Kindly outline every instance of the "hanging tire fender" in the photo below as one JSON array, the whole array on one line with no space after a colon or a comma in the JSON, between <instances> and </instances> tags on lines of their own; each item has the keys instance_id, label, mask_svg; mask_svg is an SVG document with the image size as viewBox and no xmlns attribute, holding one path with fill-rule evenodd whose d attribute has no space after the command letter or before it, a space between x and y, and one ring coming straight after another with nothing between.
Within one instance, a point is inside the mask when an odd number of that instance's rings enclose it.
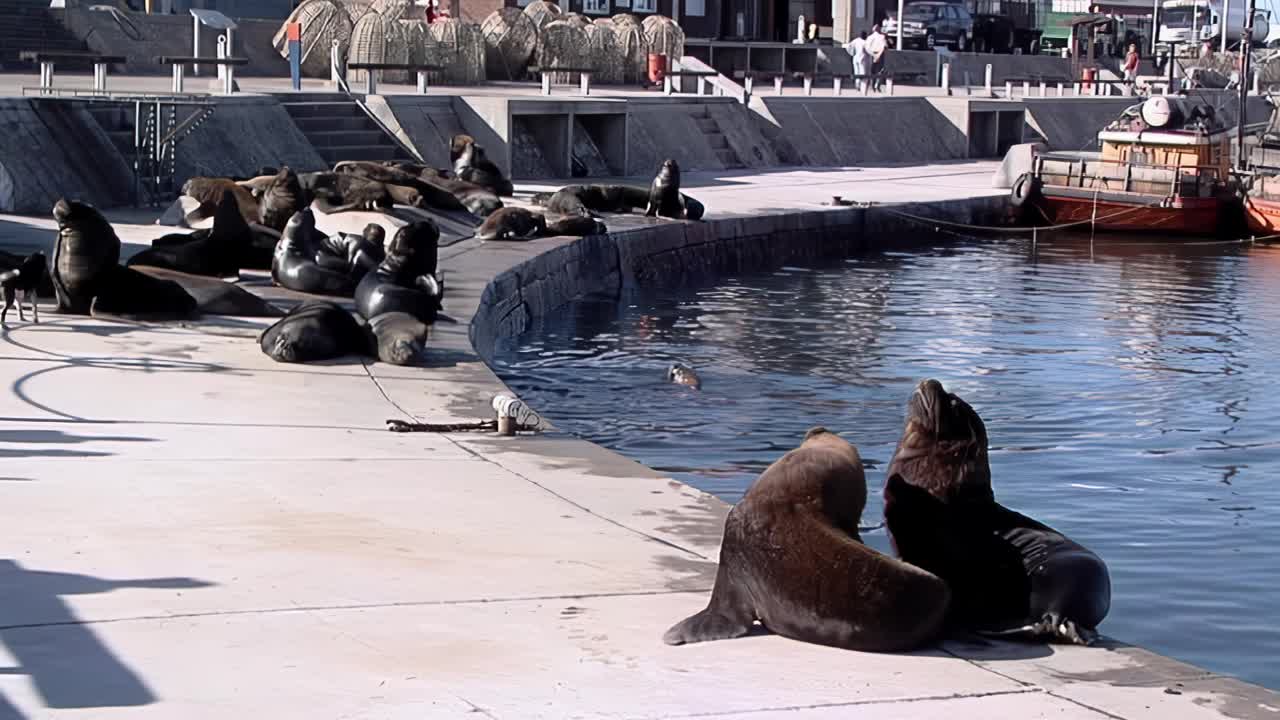
<instances>
[{"instance_id":1,"label":"hanging tire fender","mask_svg":"<svg viewBox=\"0 0 1280 720\"><path fill-rule=\"evenodd\" d=\"M1040 196L1043 183L1039 178L1029 173L1022 173L1015 182L1011 191L1011 200L1014 207L1021 208Z\"/></svg>"}]
</instances>

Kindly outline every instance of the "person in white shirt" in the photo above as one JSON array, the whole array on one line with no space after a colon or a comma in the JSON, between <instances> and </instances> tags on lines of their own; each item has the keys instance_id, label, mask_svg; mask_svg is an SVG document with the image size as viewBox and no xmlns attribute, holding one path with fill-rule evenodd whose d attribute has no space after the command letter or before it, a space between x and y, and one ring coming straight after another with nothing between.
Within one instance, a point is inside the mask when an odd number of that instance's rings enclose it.
<instances>
[{"instance_id":1,"label":"person in white shirt","mask_svg":"<svg viewBox=\"0 0 1280 720\"><path fill-rule=\"evenodd\" d=\"M859 35L845 45L845 49L851 54L853 62L853 73L856 79L860 89L869 81L867 77L871 71L871 58L866 49L867 41L867 33L863 30Z\"/></svg>"},{"instance_id":2,"label":"person in white shirt","mask_svg":"<svg viewBox=\"0 0 1280 720\"><path fill-rule=\"evenodd\" d=\"M875 76L872 85L873 90L879 91L882 84L882 75L884 71L887 46L887 38L882 32L879 23L873 27L871 35L866 39L866 50L869 54L871 59L871 73Z\"/></svg>"}]
</instances>

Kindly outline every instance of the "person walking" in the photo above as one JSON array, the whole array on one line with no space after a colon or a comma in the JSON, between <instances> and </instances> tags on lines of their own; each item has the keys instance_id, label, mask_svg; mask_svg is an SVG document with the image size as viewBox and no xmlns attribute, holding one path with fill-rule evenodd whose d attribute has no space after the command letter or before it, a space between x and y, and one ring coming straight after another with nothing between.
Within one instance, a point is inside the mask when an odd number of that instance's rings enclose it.
<instances>
[{"instance_id":1,"label":"person walking","mask_svg":"<svg viewBox=\"0 0 1280 720\"><path fill-rule=\"evenodd\" d=\"M852 57L854 76L857 80L859 89L863 89L870 80L869 76L871 72L871 59L867 51L867 31L861 31L859 35L845 45L845 49Z\"/></svg>"},{"instance_id":2,"label":"person walking","mask_svg":"<svg viewBox=\"0 0 1280 720\"><path fill-rule=\"evenodd\" d=\"M1126 83L1126 94L1132 94L1135 88L1136 80L1140 59L1136 44L1129 44L1128 49L1123 67L1123 79Z\"/></svg>"},{"instance_id":3,"label":"person walking","mask_svg":"<svg viewBox=\"0 0 1280 720\"><path fill-rule=\"evenodd\" d=\"M872 83L872 89L878 92L881 90L885 68L885 62L887 50L887 37L882 33L880 24L876 24L866 42L866 49L870 56L870 71L873 76Z\"/></svg>"}]
</instances>

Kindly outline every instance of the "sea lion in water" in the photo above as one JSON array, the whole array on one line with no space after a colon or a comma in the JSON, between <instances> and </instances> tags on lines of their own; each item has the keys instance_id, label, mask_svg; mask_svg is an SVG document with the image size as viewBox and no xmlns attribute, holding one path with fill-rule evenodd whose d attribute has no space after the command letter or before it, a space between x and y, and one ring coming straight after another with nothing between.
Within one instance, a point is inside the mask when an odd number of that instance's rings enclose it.
<instances>
[{"instance_id":1,"label":"sea lion in water","mask_svg":"<svg viewBox=\"0 0 1280 720\"><path fill-rule=\"evenodd\" d=\"M188 236L188 241L180 244L168 242L169 235L161 242L132 256L126 264L131 267L142 265L169 269L188 274L216 277L238 277L242 259L248 256L253 245L252 234L238 207L233 192L224 190L212 228L208 232L198 231Z\"/></svg>"},{"instance_id":2,"label":"sea lion in water","mask_svg":"<svg viewBox=\"0 0 1280 720\"><path fill-rule=\"evenodd\" d=\"M54 206L53 213L59 227L58 235L55 241L51 275L60 312L136 320L165 320L190 318L197 310L196 301L176 283L151 277L119 265L120 242L111 225L101 213L90 204L61 198Z\"/></svg>"},{"instance_id":3,"label":"sea lion in water","mask_svg":"<svg viewBox=\"0 0 1280 720\"><path fill-rule=\"evenodd\" d=\"M528 240L538 236L547 228L544 216L519 207L504 207L490 215L476 231L475 237L483 241Z\"/></svg>"},{"instance_id":4,"label":"sea lion in water","mask_svg":"<svg viewBox=\"0 0 1280 720\"><path fill-rule=\"evenodd\" d=\"M964 628L982 632L1032 636L1088 644L1097 638L1096 628L1110 609L1110 582L1107 567L1098 556L1055 530L996 503L992 489L985 424L970 406L933 379L919 383L908 404L906 427L887 471L888 480L884 491L886 524L895 549L904 560L941 576L953 590L953 620Z\"/></svg>"},{"instance_id":5,"label":"sea lion in water","mask_svg":"<svg viewBox=\"0 0 1280 720\"><path fill-rule=\"evenodd\" d=\"M308 301L297 306L284 317L263 331L259 338L260 345L264 353L276 361L286 363L320 361L350 355L366 355L370 348L369 336L349 312L329 301Z\"/></svg>"},{"instance_id":6,"label":"sea lion in water","mask_svg":"<svg viewBox=\"0 0 1280 720\"><path fill-rule=\"evenodd\" d=\"M316 261L322 240L315 226L315 214L308 208L295 214L290 220L276 248L271 271L273 281L283 287L305 293L349 296L356 284L347 271L321 266Z\"/></svg>"},{"instance_id":7,"label":"sea lion in water","mask_svg":"<svg viewBox=\"0 0 1280 720\"><path fill-rule=\"evenodd\" d=\"M457 179L472 183L488 189L500 197L512 196L514 192L512 183L503 176L499 168L486 156L482 147L472 142L467 142L454 161L453 172Z\"/></svg>"},{"instance_id":8,"label":"sea lion in water","mask_svg":"<svg viewBox=\"0 0 1280 720\"><path fill-rule=\"evenodd\" d=\"M697 389L701 389L701 382L700 378L694 369L682 363L674 363L668 369L666 377L668 382L675 384L683 385Z\"/></svg>"},{"instance_id":9,"label":"sea lion in water","mask_svg":"<svg viewBox=\"0 0 1280 720\"><path fill-rule=\"evenodd\" d=\"M653 180L650 187L647 206L644 213L647 216L658 216L676 219L685 219L686 215L683 196L680 192L680 173L678 164L673 160L668 158L663 163Z\"/></svg>"},{"instance_id":10,"label":"sea lion in water","mask_svg":"<svg viewBox=\"0 0 1280 720\"><path fill-rule=\"evenodd\" d=\"M776 634L797 640L861 651L906 651L934 640L944 624L950 593L941 578L880 553L862 543L857 528L866 500L866 483L860 458L854 446L822 428L810 429L800 447L783 455L760 475L726 519L719 567L708 607L670 628L663 638L669 645L745 636L756 619Z\"/></svg>"},{"instance_id":11,"label":"sea lion in water","mask_svg":"<svg viewBox=\"0 0 1280 720\"><path fill-rule=\"evenodd\" d=\"M405 312L427 324L433 323L440 309L444 290L443 285L435 275L437 267L439 230L431 221L419 221L401 228L387 245L385 259L375 270L365 275L355 290L355 306L360 315L368 319L387 312Z\"/></svg>"},{"instance_id":12,"label":"sea lion in water","mask_svg":"<svg viewBox=\"0 0 1280 720\"><path fill-rule=\"evenodd\" d=\"M377 356L380 361L397 365L410 365L423 355L429 330L429 326L408 313L400 312L386 312L368 319L368 326L375 339Z\"/></svg>"}]
</instances>

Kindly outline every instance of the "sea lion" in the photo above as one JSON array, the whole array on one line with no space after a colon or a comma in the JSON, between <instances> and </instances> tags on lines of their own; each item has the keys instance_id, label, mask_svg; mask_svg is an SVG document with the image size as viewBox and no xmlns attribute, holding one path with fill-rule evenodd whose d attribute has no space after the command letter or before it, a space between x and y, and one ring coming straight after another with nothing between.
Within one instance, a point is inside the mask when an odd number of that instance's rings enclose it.
<instances>
[{"instance_id":1,"label":"sea lion","mask_svg":"<svg viewBox=\"0 0 1280 720\"><path fill-rule=\"evenodd\" d=\"M588 215L601 212L621 213L649 208L650 189L627 185L569 185L553 193L537 193L532 196L533 203L546 207L549 214L578 215ZM705 209L702 203L681 192L680 197L685 207L685 219L696 220L703 218Z\"/></svg>"},{"instance_id":2,"label":"sea lion","mask_svg":"<svg viewBox=\"0 0 1280 720\"><path fill-rule=\"evenodd\" d=\"M658 216L676 219L684 219L686 215L683 195L680 192L680 172L678 164L668 157L663 163L651 184L649 192L648 201L644 214L651 217Z\"/></svg>"},{"instance_id":3,"label":"sea lion","mask_svg":"<svg viewBox=\"0 0 1280 720\"><path fill-rule=\"evenodd\" d=\"M345 161L337 164L334 169L335 173L356 175L371 180L387 184L398 203L423 208L430 207L443 210L463 210L467 207L451 192L434 181L398 168L368 161ZM396 187L410 188L418 193L417 198Z\"/></svg>"},{"instance_id":4,"label":"sea lion","mask_svg":"<svg viewBox=\"0 0 1280 720\"><path fill-rule=\"evenodd\" d=\"M810 430L800 446L782 456L761 474L726 519L719 567L708 607L667 630L663 641L672 645L745 636L756 619L776 634L797 640L861 651L904 651L920 647L940 634L949 602L949 590L939 577L880 553L862 543L857 528L866 500L866 484L860 457L852 445L821 427Z\"/></svg>"},{"instance_id":5,"label":"sea lion","mask_svg":"<svg viewBox=\"0 0 1280 720\"><path fill-rule=\"evenodd\" d=\"M943 577L954 593L952 620L967 629L991 633L1021 635L1088 644L1097 638L1096 628L1110 609L1110 582L1107 567L1097 555L1053 529L996 503L992 488L985 423L970 406L935 380L921 381L908 403L906 427L887 471L888 480L884 489L886 523L895 549L904 560Z\"/></svg>"},{"instance_id":6,"label":"sea lion","mask_svg":"<svg viewBox=\"0 0 1280 720\"><path fill-rule=\"evenodd\" d=\"M282 232L292 215L310 204L310 199L303 189L297 174L287 166L283 166L276 174L268 176L253 189L259 204L259 214L258 221L261 225Z\"/></svg>"},{"instance_id":7,"label":"sea lion","mask_svg":"<svg viewBox=\"0 0 1280 720\"><path fill-rule=\"evenodd\" d=\"M349 296L356 284L347 272L322 266L315 261L323 238L316 229L314 213L308 208L295 214L290 220L276 248L271 271L273 281L278 285L301 292L317 294Z\"/></svg>"},{"instance_id":8,"label":"sea lion","mask_svg":"<svg viewBox=\"0 0 1280 720\"><path fill-rule=\"evenodd\" d=\"M55 241L51 275L60 312L137 320L183 319L192 316L197 310L195 300L176 283L147 276L119 265L120 242L112 226L100 212L90 204L61 198L52 209L60 231Z\"/></svg>"},{"instance_id":9,"label":"sea lion","mask_svg":"<svg viewBox=\"0 0 1280 720\"><path fill-rule=\"evenodd\" d=\"M313 202L317 208L326 213L334 213L355 210L386 211L391 209L397 201L386 184L349 173L316 172L299 174L299 180L303 188L314 198Z\"/></svg>"},{"instance_id":10,"label":"sea lion","mask_svg":"<svg viewBox=\"0 0 1280 720\"><path fill-rule=\"evenodd\" d=\"M375 339L377 356L380 361L397 365L411 365L424 354L429 326L410 314L402 312L389 312L376 315L368 320L368 326Z\"/></svg>"},{"instance_id":11,"label":"sea lion","mask_svg":"<svg viewBox=\"0 0 1280 720\"><path fill-rule=\"evenodd\" d=\"M461 156L468 146L474 144L475 141L473 137L467 134L456 134L452 136L450 143L450 161L451 165L456 163L459 157Z\"/></svg>"},{"instance_id":12,"label":"sea lion","mask_svg":"<svg viewBox=\"0 0 1280 720\"><path fill-rule=\"evenodd\" d=\"M482 147L472 141L466 144L454 161L453 170L455 178L484 187L500 197L512 196L514 192L512 183L503 176L499 168L487 158Z\"/></svg>"},{"instance_id":13,"label":"sea lion","mask_svg":"<svg viewBox=\"0 0 1280 720\"><path fill-rule=\"evenodd\" d=\"M439 230L432 221L419 221L401 228L386 246L386 258L375 270L365 275L356 288L354 296L356 309L361 316L368 319L387 312L404 312L429 325L434 321L440 309L444 291L443 285L436 276Z\"/></svg>"},{"instance_id":14,"label":"sea lion","mask_svg":"<svg viewBox=\"0 0 1280 720\"><path fill-rule=\"evenodd\" d=\"M377 267L385 257L385 230L377 223L369 223L361 234L337 233L321 240L318 246L315 259L316 263L328 269L344 272L351 278L352 282L358 282L364 275Z\"/></svg>"},{"instance_id":15,"label":"sea lion","mask_svg":"<svg viewBox=\"0 0 1280 720\"><path fill-rule=\"evenodd\" d=\"M504 206L499 197L488 189L475 184L452 178L442 178L435 181L436 184L452 193L463 205L469 212L478 217L485 218Z\"/></svg>"},{"instance_id":16,"label":"sea lion","mask_svg":"<svg viewBox=\"0 0 1280 720\"><path fill-rule=\"evenodd\" d=\"M234 195L237 207L246 223L258 222L261 210L258 200L250 189L229 178L195 177L187 180L180 192L200 202L199 206L187 214L185 219L188 225L193 225L197 222L216 214L224 192L230 191Z\"/></svg>"},{"instance_id":17,"label":"sea lion","mask_svg":"<svg viewBox=\"0 0 1280 720\"><path fill-rule=\"evenodd\" d=\"M671 365L668 369L666 376L668 382L675 384L683 385L697 389L701 389L701 382L700 378L694 369L683 363L676 363Z\"/></svg>"},{"instance_id":18,"label":"sea lion","mask_svg":"<svg viewBox=\"0 0 1280 720\"><path fill-rule=\"evenodd\" d=\"M131 267L142 265L165 268L188 274L216 277L238 277L242 258L248 256L253 245L252 234L237 205L234 193L225 189L212 226L208 232L197 231L188 236L188 241L180 244L169 242L173 239L167 236L165 241L133 255L126 264Z\"/></svg>"},{"instance_id":19,"label":"sea lion","mask_svg":"<svg viewBox=\"0 0 1280 720\"><path fill-rule=\"evenodd\" d=\"M475 237L483 241L528 240L538 236L547 228L544 216L519 207L504 207L489 216L476 231Z\"/></svg>"},{"instance_id":20,"label":"sea lion","mask_svg":"<svg viewBox=\"0 0 1280 720\"><path fill-rule=\"evenodd\" d=\"M0 287L3 291L3 308L0 312L0 324L6 323L7 313L16 301L20 320L25 322L24 303L29 303L33 314L33 322L39 324L37 298L39 289L43 279L48 273L47 258L43 252L37 251L30 254L18 267L0 273Z\"/></svg>"},{"instance_id":21,"label":"sea lion","mask_svg":"<svg viewBox=\"0 0 1280 720\"><path fill-rule=\"evenodd\" d=\"M543 234L549 236L576 236L583 237L608 233L604 223L592 216L578 216L563 216L547 222Z\"/></svg>"},{"instance_id":22,"label":"sea lion","mask_svg":"<svg viewBox=\"0 0 1280 720\"><path fill-rule=\"evenodd\" d=\"M158 267L137 266L136 271L151 277L175 282L195 300L198 311L204 314L244 317L280 317L285 313L256 295L235 284L226 282L218 278L183 273Z\"/></svg>"},{"instance_id":23,"label":"sea lion","mask_svg":"<svg viewBox=\"0 0 1280 720\"><path fill-rule=\"evenodd\" d=\"M332 302L312 300L300 304L281 319L263 331L259 338L260 345L264 353L276 361L286 363L320 361L350 355L367 355L370 348L369 336L350 313Z\"/></svg>"}]
</instances>

